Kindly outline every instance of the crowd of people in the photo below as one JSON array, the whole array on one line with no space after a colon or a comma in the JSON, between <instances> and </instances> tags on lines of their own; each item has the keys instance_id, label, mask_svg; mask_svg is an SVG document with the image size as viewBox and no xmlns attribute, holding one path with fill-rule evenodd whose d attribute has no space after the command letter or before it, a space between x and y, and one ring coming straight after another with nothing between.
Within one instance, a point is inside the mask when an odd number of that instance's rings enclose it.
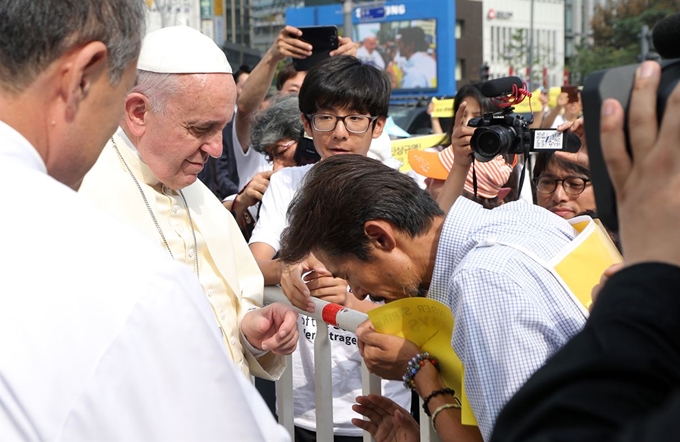
<instances>
[{"instance_id":1,"label":"crowd of people","mask_svg":"<svg viewBox=\"0 0 680 442\"><path fill-rule=\"evenodd\" d=\"M418 397L442 441L674 440L680 408L679 302L674 289L680 281L680 253L673 239L679 214L680 150L675 118L680 112L680 86L670 96L662 119L656 116L660 65L649 61L638 67L628 115L614 99L602 104L601 146L616 193L625 263L607 270L592 291L598 297L589 311L550 264L580 235L569 221L580 215L597 216L580 101L560 95L555 109L540 110L536 125L573 133L582 143L578 153L539 153L532 171L535 202L522 191L523 159L504 154L486 162L473 161L469 120L495 109L475 85L462 86L456 95L453 124L441 149L408 152L413 174L402 173L390 154L386 125L394 80L375 57L376 39L367 38L361 45L340 36L338 49L306 73L285 60L309 57L312 47L298 38L300 30L286 25L258 65L233 71L224 53L210 38L185 25L145 32L145 5L138 0L0 0L0 179L7 192L1 225L6 234L0 295L0 440L291 440L258 393L253 380L277 381L285 368L284 356L292 355L295 441L316 441L314 342L317 333L312 296L363 312L403 298L428 297L448 307L455 321L450 345L463 364L465 392L478 426L462 425L460 393L445 385L438 360L407 338L379 333L368 320L353 333L330 327L334 441L359 442L367 431L379 442L419 440ZM415 27L400 30L400 54L417 67L401 80L434 84L425 74L431 60ZM361 396L361 362L382 379L381 395ZM264 285L279 285L290 302L263 305Z\"/></svg>"}]
</instances>

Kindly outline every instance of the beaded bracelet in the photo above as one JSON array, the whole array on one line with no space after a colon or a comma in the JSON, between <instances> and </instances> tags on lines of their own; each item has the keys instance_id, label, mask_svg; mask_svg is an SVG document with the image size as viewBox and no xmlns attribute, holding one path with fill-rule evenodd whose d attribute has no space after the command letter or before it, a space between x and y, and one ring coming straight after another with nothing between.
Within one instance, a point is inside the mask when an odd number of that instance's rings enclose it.
<instances>
[{"instance_id":1,"label":"beaded bracelet","mask_svg":"<svg viewBox=\"0 0 680 442\"><path fill-rule=\"evenodd\" d=\"M428 352L424 352L416 355L407 363L407 368L406 373L402 376L403 383L405 388L410 389L414 389L416 385L415 384L414 378L416 374L424 365L425 361L429 361L439 372L439 366L437 360L433 357L430 356Z\"/></svg>"},{"instance_id":2,"label":"beaded bracelet","mask_svg":"<svg viewBox=\"0 0 680 442\"><path fill-rule=\"evenodd\" d=\"M439 413L444 410L453 408L456 409L460 409L461 407L460 403L456 402L457 403L450 403L444 404L440 406L432 413L431 422L432 422L432 426L435 430L436 433L436 419Z\"/></svg>"},{"instance_id":3,"label":"beaded bracelet","mask_svg":"<svg viewBox=\"0 0 680 442\"><path fill-rule=\"evenodd\" d=\"M431 415L428 406L430 400L437 396L447 394L455 397L455 391L450 388L441 388L443 389L436 390L432 392L423 400L423 404L422 406L425 413L429 418Z\"/></svg>"}]
</instances>

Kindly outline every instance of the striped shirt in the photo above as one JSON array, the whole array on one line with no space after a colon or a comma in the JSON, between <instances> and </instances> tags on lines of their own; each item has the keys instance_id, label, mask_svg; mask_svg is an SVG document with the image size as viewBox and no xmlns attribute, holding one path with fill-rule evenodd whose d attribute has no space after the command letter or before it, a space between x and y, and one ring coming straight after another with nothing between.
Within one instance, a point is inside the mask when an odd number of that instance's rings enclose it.
<instances>
[{"instance_id":1,"label":"striped shirt","mask_svg":"<svg viewBox=\"0 0 680 442\"><path fill-rule=\"evenodd\" d=\"M461 196L450 210L442 230L432 279L428 296L449 306L455 320L451 345L465 366L464 380L467 394L484 439L490 438L494 422L503 406L537 369L583 327L586 318L567 292L546 268L515 248L493 243L499 241L525 248L547 262L575 237L575 230L563 219L542 208L520 201L506 204L490 211Z\"/></svg>"}]
</instances>

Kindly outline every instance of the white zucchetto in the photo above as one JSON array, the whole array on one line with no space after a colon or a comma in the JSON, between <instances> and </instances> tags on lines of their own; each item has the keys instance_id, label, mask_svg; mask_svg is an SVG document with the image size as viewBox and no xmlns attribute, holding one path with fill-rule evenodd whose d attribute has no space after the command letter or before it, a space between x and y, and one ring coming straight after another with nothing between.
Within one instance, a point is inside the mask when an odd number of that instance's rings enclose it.
<instances>
[{"instance_id":1,"label":"white zucchetto","mask_svg":"<svg viewBox=\"0 0 680 442\"><path fill-rule=\"evenodd\" d=\"M144 38L138 62L137 69L158 73L188 74L193 73L232 73L232 69L225 54L212 39L191 27L182 25L162 28L147 34Z\"/></svg>"}]
</instances>

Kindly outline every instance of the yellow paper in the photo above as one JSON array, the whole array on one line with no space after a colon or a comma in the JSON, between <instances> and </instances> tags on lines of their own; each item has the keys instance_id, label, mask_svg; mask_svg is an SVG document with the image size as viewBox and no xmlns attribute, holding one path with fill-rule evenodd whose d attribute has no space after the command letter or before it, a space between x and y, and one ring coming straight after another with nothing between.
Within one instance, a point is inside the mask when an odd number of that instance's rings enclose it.
<instances>
[{"instance_id":1,"label":"yellow paper","mask_svg":"<svg viewBox=\"0 0 680 442\"><path fill-rule=\"evenodd\" d=\"M421 150L431 147L442 145L446 139L446 134L435 134L430 135L394 140L391 141L392 152L392 156L402 163L400 170L402 172L406 172L412 169L408 161L408 150L414 149Z\"/></svg>"},{"instance_id":2,"label":"yellow paper","mask_svg":"<svg viewBox=\"0 0 680 442\"><path fill-rule=\"evenodd\" d=\"M368 315L376 331L408 339L433 356L439 361L441 376L445 384L456 392L456 396L461 402L462 407L461 420L464 425L477 425L476 421L463 386L463 365L451 346L454 319L448 306L434 300L426 298L405 298L369 311Z\"/></svg>"},{"instance_id":3,"label":"yellow paper","mask_svg":"<svg viewBox=\"0 0 680 442\"><path fill-rule=\"evenodd\" d=\"M442 99L432 98L433 110L431 116L435 118L452 118L453 116L454 99Z\"/></svg>"},{"instance_id":4,"label":"yellow paper","mask_svg":"<svg viewBox=\"0 0 680 442\"><path fill-rule=\"evenodd\" d=\"M622 257L613 243L599 220L585 216L570 219L570 223L580 234L557 256L553 259L552 264L554 268L574 294L585 307L589 308L592 303L591 293L594 286L598 284L604 271L613 264L622 262Z\"/></svg>"}]
</instances>

